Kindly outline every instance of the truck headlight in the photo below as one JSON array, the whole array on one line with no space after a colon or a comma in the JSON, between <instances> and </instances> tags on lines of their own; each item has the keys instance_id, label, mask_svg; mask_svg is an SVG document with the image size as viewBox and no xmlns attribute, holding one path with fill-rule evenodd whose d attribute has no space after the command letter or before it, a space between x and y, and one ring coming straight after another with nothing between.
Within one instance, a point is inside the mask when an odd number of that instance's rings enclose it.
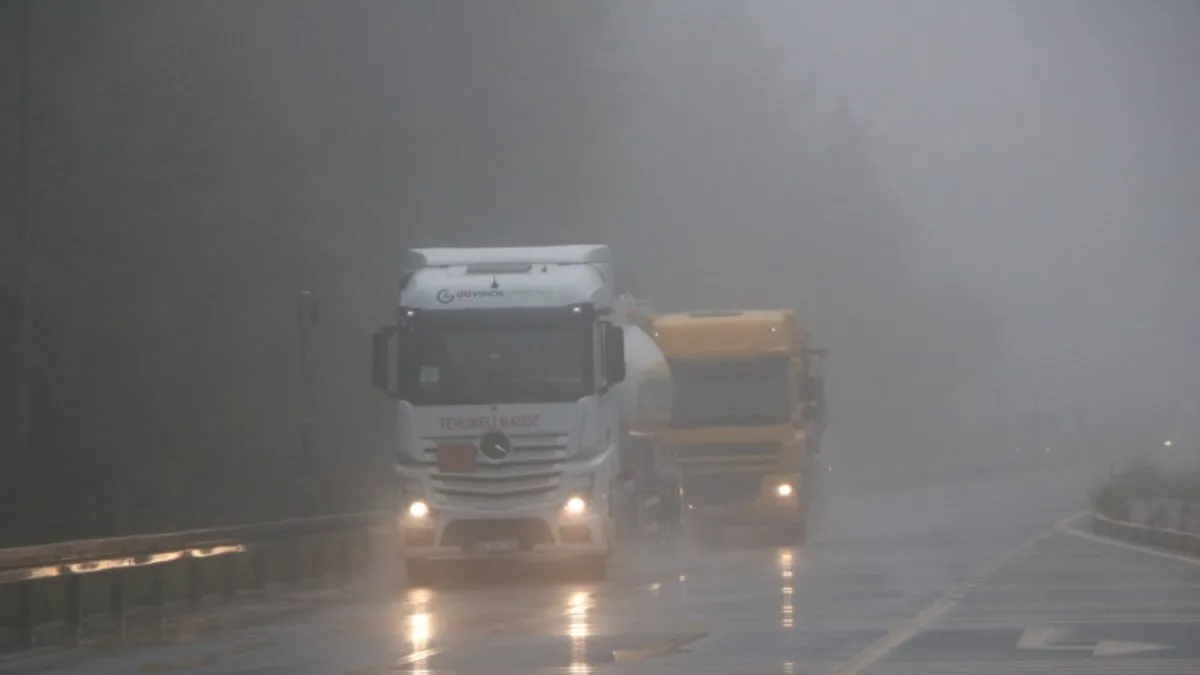
<instances>
[{"instance_id":1,"label":"truck headlight","mask_svg":"<svg viewBox=\"0 0 1200 675\"><path fill-rule=\"evenodd\" d=\"M406 509L406 513L408 517L414 520L423 520L429 517L431 510L427 503L422 500L416 500L409 503Z\"/></svg>"},{"instance_id":2,"label":"truck headlight","mask_svg":"<svg viewBox=\"0 0 1200 675\"><path fill-rule=\"evenodd\" d=\"M581 496L572 496L564 504L563 510L567 515L576 516L583 515L587 510L587 503Z\"/></svg>"},{"instance_id":3,"label":"truck headlight","mask_svg":"<svg viewBox=\"0 0 1200 675\"><path fill-rule=\"evenodd\" d=\"M790 497L793 493L793 489L792 485L785 483L776 486L776 494L780 497Z\"/></svg>"}]
</instances>

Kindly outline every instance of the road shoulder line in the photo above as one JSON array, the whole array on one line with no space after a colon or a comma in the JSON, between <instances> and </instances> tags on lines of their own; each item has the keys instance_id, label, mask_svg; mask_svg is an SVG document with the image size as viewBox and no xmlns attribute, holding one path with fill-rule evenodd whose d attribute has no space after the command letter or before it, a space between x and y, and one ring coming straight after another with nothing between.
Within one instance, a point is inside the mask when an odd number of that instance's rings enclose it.
<instances>
[{"instance_id":1,"label":"road shoulder line","mask_svg":"<svg viewBox=\"0 0 1200 675\"><path fill-rule=\"evenodd\" d=\"M993 577L1004 567L1039 543L1061 532L1060 528L1082 514L1074 514L1057 522L1051 527L1037 534L1003 553L998 559L981 569L961 583L954 586L917 613L903 620L892 630L830 671L827 675L859 675L920 633L927 629L952 610L970 593Z\"/></svg>"},{"instance_id":2,"label":"road shoulder line","mask_svg":"<svg viewBox=\"0 0 1200 675\"><path fill-rule=\"evenodd\" d=\"M1089 532L1076 527L1074 523L1084 517L1091 515L1089 511L1075 515L1056 524L1055 529L1064 534L1102 544L1184 563L1196 567L1200 567L1200 559L1153 547L1138 544Z\"/></svg>"}]
</instances>

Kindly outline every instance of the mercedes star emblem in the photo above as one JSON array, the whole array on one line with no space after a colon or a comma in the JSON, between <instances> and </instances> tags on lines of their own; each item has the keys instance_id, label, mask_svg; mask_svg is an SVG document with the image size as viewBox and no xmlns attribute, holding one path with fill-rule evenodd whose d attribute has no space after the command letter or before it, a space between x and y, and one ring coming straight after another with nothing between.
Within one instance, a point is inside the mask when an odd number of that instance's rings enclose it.
<instances>
[{"instance_id":1,"label":"mercedes star emblem","mask_svg":"<svg viewBox=\"0 0 1200 675\"><path fill-rule=\"evenodd\" d=\"M480 452L487 458L494 461L498 461L504 459L511 451L511 441L504 433L496 431L492 431L485 434L481 439L479 445Z\"/></svg>"}]
</instances>

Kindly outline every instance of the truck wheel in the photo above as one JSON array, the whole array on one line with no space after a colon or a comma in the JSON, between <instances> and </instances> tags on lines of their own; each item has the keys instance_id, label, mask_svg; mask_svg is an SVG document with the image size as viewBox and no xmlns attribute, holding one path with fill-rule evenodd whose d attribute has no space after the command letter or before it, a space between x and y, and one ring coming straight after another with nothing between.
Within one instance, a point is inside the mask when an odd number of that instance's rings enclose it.
<instances>
[{"instance_id":1,"label":"truck wheel","mask_svg":"<svg viewBox=\"0 0 1200 675\"><path fill-rule=\"evenodd\" d=\"M793 531L794 541L796 545L804 544L808 538L808 518L806 517L798 523L797 523Z\"/></svg>"},{"instance_id":2,"label":"truck wheel","mask_svg":"<svg viewBox=\"0 0 1200 675\"><path fill-rule=\"evenodd\" d=\"M796 546L804 544L807 538L808 530L807 518L796 522L785 523L779 526L777 530L777 535L781 545L790 546Z\"/></svg>"},{"instance_id":3,"label":"truck wheel","mask_svg":"<svg viewBox=\"0 0 1200 675\"><path fill-rule=\"evenodd\" d=\"M406 578L408 586L429 586L434 585L437 580L437 568L430 561L414 559L407 559L404 561Z\"/></svg>"},{"instance_id":4,"label":"truck wheel","mask_svg":"<svg viewBox=\"0 0 1200 675\"><path fill-rule=\"evenodd\" d=\"M585 581L605 581L608 577L609 556L602 554L585 557L578 562L577 570L579 579Z\"/></svg>"}]
</instances>

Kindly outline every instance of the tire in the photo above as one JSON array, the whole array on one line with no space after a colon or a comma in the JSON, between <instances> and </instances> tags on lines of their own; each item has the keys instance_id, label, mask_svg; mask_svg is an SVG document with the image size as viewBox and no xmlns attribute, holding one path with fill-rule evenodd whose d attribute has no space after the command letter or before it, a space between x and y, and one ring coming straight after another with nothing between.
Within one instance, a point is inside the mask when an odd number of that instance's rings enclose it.
<instances>
[{"instance_id":1,"label":"tire","mask_svg":"<svg viewBox=\"0 0 1200 675\"><path fill-rule=\"evenodd\" d=\"M780 544L786 546L798 546L806 543L808 532L808 527L807 518L801 520L782 524L776 530L777 538Z\"/></svg>"},{"instance_id":2,"label":"tire","mask_svg":"<svg viewBox=\"0 0 1200 675\"><path fill-rule=\"evenodd\" d=\"M434 563L425 560L411 559L407 559L404 561L407 586L411 587L416 586L434 586L438 579L437 570Z\"/></svg>"},{"instance_id":3,"label":"tire","mask_svg":"<svg viewBox=\"0 0 1200 675\"><path fill-rule=\"evenodd\" d=\"M793 540L796 545L801 545L807 542L809 531L809 525L807 516L797 523L793 531Z\"/></svg>"},{"instance_id":4,"label":"tire","mask_svg":"<svg viewBox=\"0 0 1200 675\"><path fill-rule=\"evenodd\" d=\"M583 581L594 582L605 581L608 579L609 567L609 556L603 554L587 556L576 563L577 578Z\"/></svg>"}]
</instances>

